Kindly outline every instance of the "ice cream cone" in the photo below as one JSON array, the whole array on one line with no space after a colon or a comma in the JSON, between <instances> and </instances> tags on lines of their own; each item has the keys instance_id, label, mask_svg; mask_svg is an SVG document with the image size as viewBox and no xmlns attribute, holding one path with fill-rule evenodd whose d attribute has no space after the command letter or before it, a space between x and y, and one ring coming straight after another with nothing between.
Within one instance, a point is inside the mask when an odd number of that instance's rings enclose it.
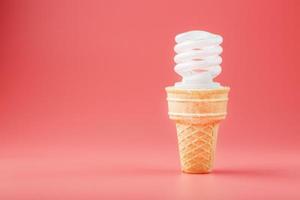
<instances>
[{"instance_id":1,"label":"ice cream cone","mask_svg":"<svg viewBox=\"0 0 300 200\"><path fill-rule=\"evenodd\" d=\"M207 173L211 172L213 166L215 153L218 129L220 121L224 119L226 115L229 87L222 87L214 89L183 89L172 87L168 87L166 88L168 99L169 117L176 122L177 133L178 139L180 158L182 171L188 173Z\"/></svg>"}]
</instances>

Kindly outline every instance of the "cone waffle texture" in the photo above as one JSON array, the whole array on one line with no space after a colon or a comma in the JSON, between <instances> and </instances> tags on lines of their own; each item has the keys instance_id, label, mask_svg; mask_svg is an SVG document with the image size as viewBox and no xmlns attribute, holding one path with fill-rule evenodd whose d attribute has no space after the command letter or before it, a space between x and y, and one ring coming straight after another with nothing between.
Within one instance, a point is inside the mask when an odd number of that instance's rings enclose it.
<instances>
[{"instance_id":1,"label":"cone waffle texture","mask_svg":"<svg viewBox=\"0 0 300 200\"><path fill-rule=\"evenodd\" d=\"M198 125L187 124L177 123L176 125L178 137L179 150L182 169L184 172L193 173L207 173L211 171L213 165L217 135L218 124Z\"/></svg>"},{"instance_id":2,"label":"cone waffle texture","mask_svg":"<svg viewBox=\"0 0 300 200\"><path fill-rule=\"evenodd\" d=\"M226 115L229 87L224 87L216 89L180 89L172 87L167 87L169 114L170 118L176 122L180 159L182 171L189 173L209 173L212 169L214 161L218 129L220 121L225 118Z\"/></svg>"}]
</instances>

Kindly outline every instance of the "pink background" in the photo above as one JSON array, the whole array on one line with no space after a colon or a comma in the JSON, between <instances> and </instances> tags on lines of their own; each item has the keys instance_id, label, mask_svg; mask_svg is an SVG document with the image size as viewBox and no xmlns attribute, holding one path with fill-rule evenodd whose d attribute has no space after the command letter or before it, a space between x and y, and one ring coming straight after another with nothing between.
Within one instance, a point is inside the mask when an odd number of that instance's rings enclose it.
<instances>
[{"instance_id":1,"label":"pink background","mask_svg":"<svg viewBox=\"0 0 300 200\"><path fill-rule=\"evenodd\" d=\"M14 1L2 0L0 4L1 13L0 106L0 199L210 199L299 199L300 163L299 159L300 131L299 126L300 112L299 75L300 70L299 51L300 19L299 1L294 0L258 1L187 0L183 1L137 0L118 1L74 0ZM173 71L173 56L174 36L178 33L195 29L207 30L224 36L223 72L216 80L231 87L228 118L221 125L214 173L207 175L187 175L180 172L175 125L168 119L165 86L171 85L180 78Z\"/></svg>"}]
</instances>

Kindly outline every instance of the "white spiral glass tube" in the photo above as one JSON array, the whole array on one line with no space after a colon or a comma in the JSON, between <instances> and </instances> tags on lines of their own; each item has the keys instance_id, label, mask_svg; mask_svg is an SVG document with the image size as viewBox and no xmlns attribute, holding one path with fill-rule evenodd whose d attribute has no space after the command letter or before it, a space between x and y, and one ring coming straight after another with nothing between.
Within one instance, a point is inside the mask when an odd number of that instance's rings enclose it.
<instances>
[{"instance_id":1,"label":"white spiral glass tube","mask_svg":"<svg viewBox=\"0 0 300 200\"><path fill-rule=\"evenodd\" d=\"M204 31L191 31L180 34L175 37L176 44L174 48L176 54L174 58L176 65L174 69L182 78L182 81L175 84L175 87L184 88L196 89L207 88L207 89L220 87L220 83L213 82L213 79L221 73L221 68L222 58L219 56L222 52L222 48L220 45L223 40L221 36Z\"/></svg>"}]
</instances>

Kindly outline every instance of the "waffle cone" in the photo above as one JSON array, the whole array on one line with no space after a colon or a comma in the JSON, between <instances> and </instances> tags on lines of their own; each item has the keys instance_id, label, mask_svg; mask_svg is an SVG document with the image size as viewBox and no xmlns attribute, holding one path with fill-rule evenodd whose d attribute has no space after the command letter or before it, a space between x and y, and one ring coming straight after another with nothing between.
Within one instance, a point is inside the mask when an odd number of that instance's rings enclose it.
<instances>
[{"instance_id":1,"label":"waffle cone","mask_svg":"<svg viewBox=\"0 0 300 200\"><path fill-rule=\"evenodd\" d=\"M226 115L229 87L224 87L216 89L180 89L173 87L167 87L169 114L170 118L175 121L177 130L180 160L182 171L188 173L208 173L212 170L214 161L217 137L218 129L221 120L225 118Z\"/></svg>"}]
</instances>

